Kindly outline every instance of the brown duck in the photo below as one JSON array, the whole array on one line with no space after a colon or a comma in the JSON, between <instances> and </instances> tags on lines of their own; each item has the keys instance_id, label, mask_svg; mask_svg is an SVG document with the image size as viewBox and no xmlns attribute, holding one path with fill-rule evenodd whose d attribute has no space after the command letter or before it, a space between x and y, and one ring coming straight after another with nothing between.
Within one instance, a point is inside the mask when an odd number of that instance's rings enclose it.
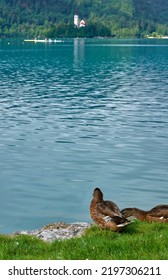
<instances>
[{"instance_id":1,"label":"brown duck","mask_svg":"<svg viewBox=\"0 0 168 280\"><path fill-rule=\"evenodd\" d=\"M142 221L146 221L151 222L155 221L163 223L168 223L168 205L158 205L156 206L150 210L149 211L145 211L137 208L126 208L121 211L125 218L135 218Z\"/></svg>"},{"instance_id":2,"label":"brown duck","mask_svg":"<svg viewBox=\"0 0 168 280\"><path fill-rule=\"evenodd\" d=\"M93 221L102 229L103 229L107 228L112 230L113 231L121 231L124 227L130 223L122 214L116 204L110 201L107 201L103 200L103 195L102 191L98 188L95 188L93 194L93 198L90 204L90 214Z\"/></svg>"}]
</instances>

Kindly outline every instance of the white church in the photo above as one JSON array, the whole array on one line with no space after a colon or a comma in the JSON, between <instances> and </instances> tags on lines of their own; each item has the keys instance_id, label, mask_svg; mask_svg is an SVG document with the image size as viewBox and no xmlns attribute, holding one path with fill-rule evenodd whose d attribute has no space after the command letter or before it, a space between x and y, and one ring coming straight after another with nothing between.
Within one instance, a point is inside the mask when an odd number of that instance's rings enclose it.
<instances>
[{"instance_id":1,"label":"white church","mask_svg":"<svg viewBox=\"0 0 168 280\"><path fill-rule=\"evenodd\" d=\"M80 20L78 15L76 13L74 16L74 26L78 28L83 27L87 26L86 25L86 23L83 19L81 20Z\"/></svg>"}]
</instances>

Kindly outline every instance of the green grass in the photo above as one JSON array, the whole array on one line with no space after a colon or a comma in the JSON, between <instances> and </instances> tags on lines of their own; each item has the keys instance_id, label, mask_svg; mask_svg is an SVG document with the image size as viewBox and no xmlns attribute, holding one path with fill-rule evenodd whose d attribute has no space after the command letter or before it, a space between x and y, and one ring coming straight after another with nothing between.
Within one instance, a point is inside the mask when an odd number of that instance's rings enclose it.
<instances>
[{"instance_id":1,"label":"green grass","mask_svg":"<svg viewBox=\"0 0 168 280\"><path fill-rule=\"evenodd\" d=\"M13 237L2 235L0 235L0 259L3 260L46 260L81 260L85 259L96 260L102 259L103 260L131 260L168 260L168 224L164 224L154 223L150 224L145 222L135 222L130 225L121 233L116 233L109 230L104 230L102 231L95 225L88 229L85 234L81 237L71 239L62 241L55 241L51 243L46 243L34 237L26 236L25 235Z\"/></svg>"}]
</instances>

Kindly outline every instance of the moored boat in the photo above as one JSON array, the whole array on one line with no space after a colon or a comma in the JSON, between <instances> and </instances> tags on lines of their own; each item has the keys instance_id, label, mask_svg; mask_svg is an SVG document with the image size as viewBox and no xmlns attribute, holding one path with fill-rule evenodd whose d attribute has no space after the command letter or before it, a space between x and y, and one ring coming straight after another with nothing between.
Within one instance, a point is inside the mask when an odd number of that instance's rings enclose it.
<instances>
[{"instance_id":1,"label":"moored boat","mask_svg":"<svg viewBox=\"0 0 168 280\"><path fill-rule=\"evenodd\" d=\"M28 42L41 43L51 43L64 42L62 40L52 39L38 39L34 38L36 39L25 39L24 42Z\"/></svg>"}]
</instances>

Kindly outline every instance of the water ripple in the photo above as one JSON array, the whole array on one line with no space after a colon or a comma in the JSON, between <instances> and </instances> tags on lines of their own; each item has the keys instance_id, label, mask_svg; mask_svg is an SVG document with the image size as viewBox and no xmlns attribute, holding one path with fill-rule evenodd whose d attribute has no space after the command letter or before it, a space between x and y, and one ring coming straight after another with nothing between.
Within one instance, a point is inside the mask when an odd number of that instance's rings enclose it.
<instances>
[{"instance_id":1,"label":"water ripple","mask_svg":"<svg viewBox=\"0 0 168 280\"><path fill-rule=\"evenodd\" d=\"M168 162L168 135L167 124L168 96L167 92L168 60L167 49L159 44L154 47L140 43L115 43L96 43L77 40L60 45L21 45L1 46L0 56L1 60L0 69L1 90L0 95L0 149L1 161L0 165L1 173L1 231L6 232L19 229L28 228L32 229L47 223L62 220L69 221L90 220L88 207L94 186L100 186L105 193L105 197L114 201L121 207L134 206L148 209L159 203L167 204Z\"/></svg>"}]
</instances>

